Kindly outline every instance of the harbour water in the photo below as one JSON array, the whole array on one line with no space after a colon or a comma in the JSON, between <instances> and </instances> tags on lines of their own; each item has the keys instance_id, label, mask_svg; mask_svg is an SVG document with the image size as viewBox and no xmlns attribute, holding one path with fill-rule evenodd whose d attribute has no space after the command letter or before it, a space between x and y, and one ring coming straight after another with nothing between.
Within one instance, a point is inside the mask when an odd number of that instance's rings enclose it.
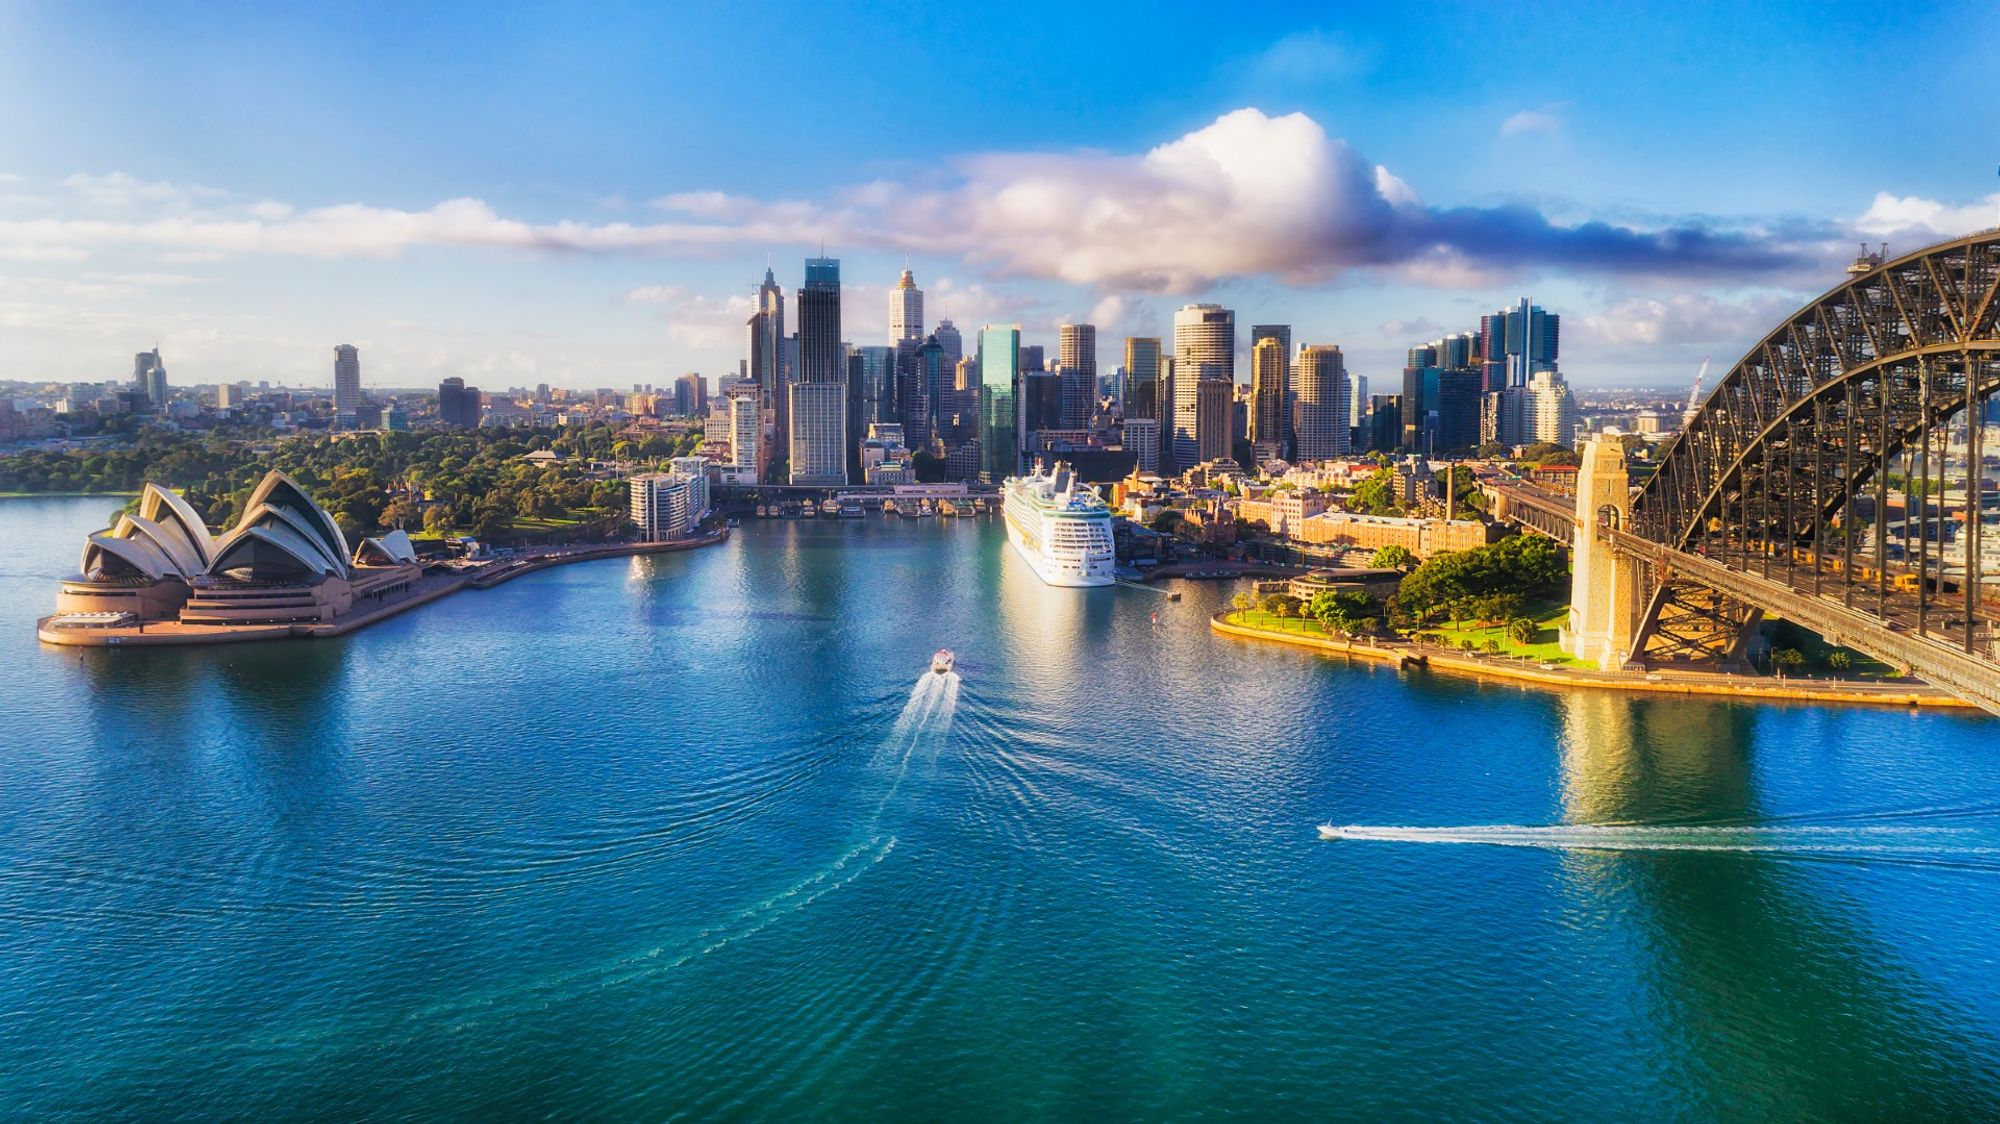
<instances>
[{"instance_id":1,"label":"harbour water","mask_svg":"<svg viewBox=\"0 0 2000 1124\"><path fill-rule=\"evenodd\" d=\"M1192 584L1178 604L1141 590L1051 590L1033 577L992 520L750 521L722 548L560 567L423 608L343 639L204 649L81 652L38 646L31 625L115 499L0 500L0 1117L813 1117L840 1120L1049 1117L1927 1118L2000 1116L2000 755L1984 717L1531 691L1426 676L1213 636L1205 621L1236 587ZM1319 842L1324 821L1371 826L1372 837ZM927 670L939 647L958 653L952 677Z\"/></svg>"}]
</instances>

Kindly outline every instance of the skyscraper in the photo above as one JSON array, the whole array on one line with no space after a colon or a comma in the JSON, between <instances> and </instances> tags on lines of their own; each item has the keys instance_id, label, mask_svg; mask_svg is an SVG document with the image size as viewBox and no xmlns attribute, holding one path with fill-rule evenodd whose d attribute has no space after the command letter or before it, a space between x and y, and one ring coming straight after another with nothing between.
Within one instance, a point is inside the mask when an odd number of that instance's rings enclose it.
<instances>
[{"instance_id":1,"label":"skyscraper","mask_svg":"<svg viewBox=\"0 0 2000 1124\"><path fill-rule=\"evenodd\" d=\"M1074 430L1086 429L1090 426L1097 381L1097 355L1095 326L1090 324L1064 324L1059 332L1058 374L1060 381L1060 428Z\"/></svg>"},{"instance_id":2,"label":"skyscraper","mask_svg":"<svg viewBox=\"0 0 2000 1124\"><path fill-rule=\"evenodd\" d=\"M1252 325L1251 340L1253 357L1258 343L1266 338L1276 340L1280 346L1282 367L1279 380L1279 391L1282 402L1276 429L1263 440L1276 443L1281 457L1293 456L1293 432L1295 421L1297 395L1292 370L1293 357L1291 325Z\"/></svg>"},{"instance_id":3,"label":"skyscraper","mask_svg":"<svg viewBox=\"0 0 2000 1124\"><path fill-rule=\"evenodd\" d=\"M951 320L946 319L938 322L934 335L950 360L954 365L964 357L962 336Z\"/></svg>"},{"instance_id":4,"label":"skyscraper","mask_svg":"<svg viewBox=\"0 0 2000 1124\"><path fill-rule=\"evenodd\" d=\"M746 376L757 383L764 426L769 437L766 461L772 464L785 456L788 430L790 368L788 364L784 296L769 267L757 293L757 308L747 323Z\"/></svg>"},{"instance_id":5,"label":"skyscraper","mask_svg":"<svg viewBox=\"0 0 2000 1124\"><path fill-rule=\"evenodd\" d=\"M442 380L437 391L439 418L441 424L451 427L473 428L479 425L481 408L481 393L478 387L467 386L461 377L449 377Z\"/></svg>"},{"instance_id":6,"label":"skyscraper","mask_svg":"<svg viewBox=\"0 0 2000 1124\"><path fill-rule=\"evenodd\" d=\"M1341 348L1329 345L1313 345L1302 348L1299 354L1297 381L1298 402L1297 459L1302 462L1318 461L1345 455L1350 451L1350 389Z\"/></svg>"},{"instance_id":7,"label":"skyscraper","mask_svg":"<svg viewBox=\"0 0 2000 1124\"><path fill-rule=\"evenodd\" d=\"M798 364L790 396L789 481L795 485L834 486L847 483L847 409L849 393L845 345L841 339L840 279L837 259L809 257L805 264L805 282L798 292Z\"/></svg>"},{"instance_id":8,"label":"skyscraper","mask_svg":"<svg viewBox=\"0 0 2000 1124\"><path fill-rule=\"evenodd\" d=\"M1515 309L1504 309L1481 318L1478 340L1484 361L1485 389L1492 392L1507 386L1525 387L1534 371L1555 370L1559 359L1559 317L1531 304L1524 296Z\"/></svg>"},{"instance_id":9,"label":"skyscraper","mask_svg":"<svg viewBox=\"0 0 2000 1124\"><path fill-rule=\"evenodd\" d=\"M1234 432L1234 382L1216 378L1203 378L1195 381L1196 405L1197 463L1231 458Z\"/></svg>"},{"instance_id":10,"label":"skyscraper","mask_svg":"<svg viewBox=\"0 0 2000 1124\"><path fill-rule=\"evenodd\" d=\"M906 446L914 451L928 451L942 435L941 415L948 415L950 411L945 401L952 383L951 370L953 364L936 335L932 335L918 348L910 371L903 374L899 397L900 417L904 430Z\"/></svg>"},{"instance_id":11,"label":"skyscraper","mask_svg":"<svg viewBox=\"0 0 2000 1124\"><path fill-rule=\"evenodd\" d=\"M337 419L344 425L352 425L356 411L363 403L360 381L358 349L352 345L343 344L335 347L334 382L334 403Z\"/></svg>"},{"instance_id":12,"label":"skyscraper","mask_svg":"<svg viewBox=\"0 0 2000 1124\"><path fill-rule=\"evenodd\" d=\"M1160 416L1159 382L1161 353L1159 337L1127 337L1125 341L1124 366L1126 373L1126 384L1124 400L1124 415L1128 418L1148 418L1158 420Z\"/></svg>"},{"instance_id":13,"label":"skyscraper","mask_svg":"<svg viewBox=\"0 0 2000 1124\"><path fill-rule=\"evenodd\" d=\"M699 417L708 413L707 379L697 373L690 373L678 377L675 384L674 395L675 411L682 416Z\"/></svg>"},{"instance_id":14,"label":"skyscraper","mask_svg":"<svg viewBox=\"0 0 2000 1124\"><path fill-rule=\"evenodd\" d=\"M979 379L978 436L981 454L980 476L985 481L997 484L1020 471L1018 400L1018 387L1021 365L1020 326L1014 325L986 325L980 331L978 355Z\"/></svg>"},{"instance_id":15,"label":"skyscraper","mask_svg":"<svg viewBox=\"0 0 2000 1124\"><path fill-rule=\"evenodd\" d=\"M924 338L924 311L922 290L916 287L911 270L904 269L896 286L889 291L889 346L895 349L912 351L921 345Z\"/></svg>"},{"instance_id":16,"label":"skyscraper","mask_svg":"<svg viewBox=\"0 0 2000 1124\"><path fill-rule=\"evenodd\" d=\"M761 393L752 381L740 389L731 388L726 395L728 409L731 450L730 466L740 472L746 471L761 480L763 473L764 450Z\"/></svg>"},{"instance_id":17,"label":"skyscraper","mask_svg":"<svg viewBox=\"0 0 2000 1124\"><path fill-rule=\"evenodd\" d=\"M1288 454L1285 444L1286 430L1282 419L1287 412L1285 398L1285 376L1286 360L1283 343L1275 336L1267 335L1256 339L1252 349L1251 407L1249 423L1249 440L1253 447L1264 446L1271 447L1280 458Z\"/></svg>"},{"instance_id":18,"label":"skyscraper","mask_svg":"<svg viewBox=\"0 0 2000 1124\"><path fill-rule=\"evenodd\" d=\"M166 378L166 372L158 347L151 351L137 353L135 357L135 385L144 395L154 411L164 410L170 395Z\"/></svg>"},{"instance_id":19,"label":"skyscraper","mask_svg":"<svg viewBox=\"0 0 2000 1124\"><path fill-rule=\"evenodd\" d=\"M1175 337L1173 411L1169 444L1175 470L1184 470L1200 462L1202 446L1199 434L1198 382L1215 379L1231 385L1233 395L1234 371L1234 312L1215 304L1189 304L1176 312L1174 322ZM1225 433L1220 439L1226 457L1228 448L1227 421L1225 416Z\"/></svg>"},{"instance_id":20,"label":"skyscraper","mask_svg":"<svg viewBox=\"0 0 2000 1124\"><path fill-rule=\"evenodd\" d=\"M893 347L863 346L854 349L854 360L860 364L861 424L899 421L897 376L897 351Z\"/></svg>"}]
</instances>

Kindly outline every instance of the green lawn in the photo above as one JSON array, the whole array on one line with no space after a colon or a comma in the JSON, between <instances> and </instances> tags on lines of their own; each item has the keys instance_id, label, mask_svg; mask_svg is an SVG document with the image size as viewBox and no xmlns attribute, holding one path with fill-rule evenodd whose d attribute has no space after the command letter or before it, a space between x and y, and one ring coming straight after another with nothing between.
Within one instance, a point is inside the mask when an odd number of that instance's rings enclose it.
<instances>
[{"instance_id":1,"label":"green lawn","mask_svg":"<svg viewBox=\"0 0 2000 1124\"><path fill-rule=\"evenodd\" d=\"M1332 639L1347 639L1341 635L1328 633L1316 620L1277 616L1259 609L1231 612L1226 619L1230 623L1303 635L1325 637Z\"/></svg>"},{"instance_id":2,"label":"green lawn","mask_svg":"<svg viewBox=\"0 0 2000 1124\"><path fill-rule=\"evenodd\" d=\"M1483 649L1488 639L1499 642L1501 656L1537 662L1547 662L1563 665L1577 664L1576 660L1561 649L1559 642L1559 630L1566 624L1569 606L1566 601L1537 602L1526 607L1521 614L1537 621L1538 629L1534 642L1526 644L1517 643L1507 636L1504 624L1481 626L1471 621L1459 627L1448 623L1425 630L1445 636L1453 647L1459 647L1462 640L1470 639L1476 648Z\"/></svg>"}]
</instances>

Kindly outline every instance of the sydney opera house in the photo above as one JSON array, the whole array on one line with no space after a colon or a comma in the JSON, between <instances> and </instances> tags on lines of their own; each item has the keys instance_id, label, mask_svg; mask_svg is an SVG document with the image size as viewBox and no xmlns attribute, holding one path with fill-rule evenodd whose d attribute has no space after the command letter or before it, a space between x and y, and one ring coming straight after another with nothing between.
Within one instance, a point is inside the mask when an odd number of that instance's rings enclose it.
<instances>
[{"instance_id":1,"label":"sydney opera house","mask_svg":"<svg viewBox=\"0 0 2000 1124\"><path fill-rule=\"evenodd\" d=\"M43 623L43 636L83 631L139 629L159 621L187 627L184 632L216 633L234 626L327 625L353 613L357 607L409 589L423 573L407 535L399 530L351 548L334 518L283 472L272 471L256 486L237 525L215 536L182 496L148 483L135 514L122 514L113 528L90 535L83 549L80 575L62 582L55 615Z\"/></svg>"}]
</instances>

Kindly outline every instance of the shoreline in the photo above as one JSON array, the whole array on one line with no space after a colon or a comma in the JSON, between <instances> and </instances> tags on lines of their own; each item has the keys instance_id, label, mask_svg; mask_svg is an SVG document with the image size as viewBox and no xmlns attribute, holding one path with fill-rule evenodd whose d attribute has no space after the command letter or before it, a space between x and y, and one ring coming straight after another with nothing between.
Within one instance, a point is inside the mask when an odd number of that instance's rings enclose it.
<instances>
[{"instance_id":1,"label":"shoreline","mask_svg":"<svg viewBox=\"0 0 2000 1124\"><path fill-rule=\"evenodd\" d=\"M1506 665L1399 642L1384 644L1281 632L1227 621L1228 610L1211 615L1210 630L1228 636L1283 644L1389 664L1399 669L1415 666L1476 679L1524 684L1548 690L1587 689L1755 700L1980 710L1974 705L1928 685L1902 683L1874 685L1850 681L1759 681L1736 676L1712 675L1705 680L1684 678L1669 679L1590 671L1566 671Z\"/></svg>"},{"instance_id":2,"label":"shoreline","mask_svg":"<svg viewBox=\"0 0 2000 1124\"><path fill-rule=\"evenodd\" d=\"M329 622L256 625L183 625L176 621L151 622L151 632L144 626L108 629L51 629L46 626L51 617L42 617L36 624L38 640L52 647L103 648L192 646L292 639L337 638L466 589L488 590L522 575L571 563L649 554L672 553L721 544L731 536L726 526L704 537L666 542L610 544L585 547L530 558L511 560L476 574L437 574L421 577L408 595Z\"/></svg>"}]
</instances>

